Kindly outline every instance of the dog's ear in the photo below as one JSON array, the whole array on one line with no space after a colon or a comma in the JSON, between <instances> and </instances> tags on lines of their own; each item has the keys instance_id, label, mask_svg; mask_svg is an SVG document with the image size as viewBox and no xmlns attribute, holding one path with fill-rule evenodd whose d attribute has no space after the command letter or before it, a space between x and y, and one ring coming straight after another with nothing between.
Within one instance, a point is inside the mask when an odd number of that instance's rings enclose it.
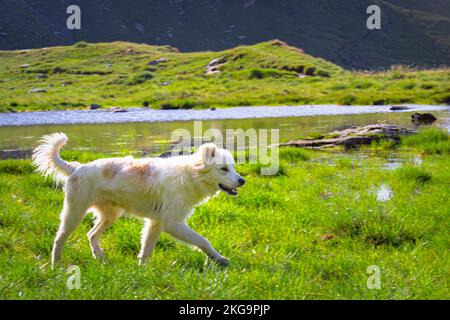
<instances>
[{"instance_id":1,"label":"dog's ear","mask_svg":"<svg viewBox=\"0 0 450 320\"><path fill-rule=\"evenodd\" d=\"M201 145L198 152L200 153L205 164L210 164L214 163L217 153L217 147L215 144L211 143L209 143Z\"/></svg>"},{"instance_id":2,"label":"dog's ear","mask_svg":"<svg viewBox=\"0 0 450 320\"><path fill-rule=\"evenodd\" d=\"M193 164L193 169L196 171L200 172L204 172L204 171L206 168L206 166L203 160L202 160L200 161L199 161Z\"/></svg>"}]
</instances>

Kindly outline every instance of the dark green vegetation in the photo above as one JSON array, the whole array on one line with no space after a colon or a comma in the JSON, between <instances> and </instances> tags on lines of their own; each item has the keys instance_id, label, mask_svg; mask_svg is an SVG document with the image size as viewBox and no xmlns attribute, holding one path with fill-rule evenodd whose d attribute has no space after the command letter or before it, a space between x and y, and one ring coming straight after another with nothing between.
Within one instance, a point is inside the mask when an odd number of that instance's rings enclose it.
<instances>
[{"instance_id":1,"label":"dark green vegetation","mask_svg":"<svg viewBox=\"0 0 450 320\"><path fill-rule=\"evenodd\" d=\"M54 1L35 0L31 1L3 1L0 13L0 49L22 49L46 47L58 45L70 45L82 40L93 42L127 41L159 45L168 44L186 51L222 50L245 44L252 44L277 38L304 49L307 53L333 62L348 69L375 69L396 64L418 65L432 67L449 63L450 51L450 2L446 0L314 0L296 0L268 1L258 0L236 1L213 0L177 1L155 0L134 0L131 5L128 1L103 0L78 2L82 13L81 30L69 31L66 27L66 8L74 2L67 0ZM382 30L369 31L366 27L367 7L374 4L381 6Z\"/></svg>"},{"instance_id":2,"label":"dark green vegetation","mask_svg":"<svg viewBox=\"0 0 450 320\"><path fill-rule=\"evenodd\" d=\"M188 224L210 239L217 249L233 261L226 270L207 263L204 255L164 235L157 245L153 258L148 266L138 267L136 258L139 248L140 221L130 217L123 218L107 231L101 241L109 262L105 264L92 259L86 235L92 224L92 215L88 216L66 244L64 258L64 269L51 271L49 265L50 253L63 197L61 190L50 181L34 173L29 160L0 160L0 297L6 299L170 299L447 299L449 295L448 265L450 248L448 234L450 219L450 143L448 135L435 130L426 130L418 135L405 138L399 146L381 143L363 149L365 157L360 157L360 152L342 153L286 148L280 150L282 169L277 176L267 177L259 175L258 165L239 165L238 169L247 180L238 197L232 198L222 194L197 208ZM370 290L366 287L367 267L375 264L381 268L381 290ZM69 275L65 270L71 264L81 268L81 290L70 290L65 286ZM63 158L86 162L106 155L77 151L64 151ZM384 164L394 153L403 166L389 171ZM391 190L391 198L377 199L377 192L384 187Z\"/></svg>"},{"instance_id":3,"label":"dark green vegetation","mask_svg":"<svg viewBox=\"0 0 450 320\"><path fill-rule=\"evenodd\" d=\"M181 109L256 105L292 105L313 104L370 105L408 103L450 104L450 69L418 70L405 67L397 67L385 72L372 73L346 71L331 63L311 56L278 40L274 40L251 46L243 46L221 52L179 53L176 49L167 46L161 47L121 42L95 44L79 43L73 46L48 48L20 51L0 51L0 112L17 111L83 108L95 103L104 106L138 106L149 105L154 108L169 109ZM219 57L219 62L214 68L218 73L207 75L206 66Z\"/></svg>"}]
</instances>

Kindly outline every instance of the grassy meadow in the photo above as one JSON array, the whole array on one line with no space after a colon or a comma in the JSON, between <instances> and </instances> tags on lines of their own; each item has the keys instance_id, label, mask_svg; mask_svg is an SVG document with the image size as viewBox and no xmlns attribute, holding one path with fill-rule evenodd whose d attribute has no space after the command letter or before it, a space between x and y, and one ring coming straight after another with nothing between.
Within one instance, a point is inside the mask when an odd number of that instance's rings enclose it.
<instances>
[{"instance_id":1,"label":"grassy meadow","mask_svg":"<svg viewBox=\"0 0 450 320\"><path fill-rule=\"evenodd\" d=\"M247 46L241 46L220 52L198 52L182 53L170 46L154 46L124 42L101 43L95 44L80 42L72 46L10 51L0 51L0 112L10 112L36 110L82 109L98 103L103 107L119 106L130 107L148 106L157 109L178 109L262 105L297 105L312 104L375 105L411 103L418 104L450 104L450 69L445 67L427 70L423 70L402 66L393 67L389 70L376 72L350 71L322 59L313 57L278 40ZM206 75L206 67L213 59L220 59L217 67L218 73Z\"/></svg>"},{"instance_id":2,"label":"grassy meadow","mask_svg":"<svg viewBox=\"0 0 450 320\"><path fill-rule=\"evenodd\" d=\"M0 160L0 298L5 299L449 299L450 242L450 143L448 134L430 128L415 136L404 138L399 146L384 141L351 153L335 149L324 151L284 148L280 150L281 166L277 176L260 176L258 165L238 165L237 169L248 180L237 197L230 197L223 194L198 207L189 221L194 230L207 237L218 250L232 261L229 267L221 268L206 261L205 255L163 234L148 265L139 268L137 261L141 221L131 217L124 217L106 231L101 240L108 262L104 263L92 259L86 234L92 225L92 214L88 215L66 244L63 257L64 269L52 271L49 264L53 239L59 223L58 215L62 205L63 193L54 183L34 173L29 160ZM81 289L69 290L66 285L69 275L65 269L75 264L81 269ZM381 269L381 289L367 289L366 282L369 276L366 268L374 264ZM78 151L62 151L63 159L89 161L107 155ZM393 168L385 165L393 154L402 165ZM388 192L380 196L383 189Z\"/></svg>"}]
</instances>

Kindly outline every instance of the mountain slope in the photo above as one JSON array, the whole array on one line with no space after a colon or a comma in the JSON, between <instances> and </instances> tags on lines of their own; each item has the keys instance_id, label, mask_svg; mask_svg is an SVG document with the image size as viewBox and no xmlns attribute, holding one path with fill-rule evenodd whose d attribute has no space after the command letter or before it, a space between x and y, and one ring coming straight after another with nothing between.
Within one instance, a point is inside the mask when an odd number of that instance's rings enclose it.
<instances>
[{"instance_id":1,"label":"mountain slope","mask_svg":"<svg viewBox=\"0 0 450 320\"><path fill-rule=\"evenodd\" d=\"M301 0L250 0L236 1L214 0L137 0L133 1L117 0L78 1L82 14L82 29L70 31L66 27L66 8L74 2L70 0L0 0L0 49L19 49L72 44L78 41L101 42L120 40L158 45L171 45L185 51L221 50L243 44L251 44L278 38L302 49L311 55L321 57L344 67L357 69L386 67L393 64L408 64L426 66L449 64L450 50L449 24L450 2L445 0L422 1L418 0L342 0L338 1L318 0L313 1ZM382 30L369 31L366 27L366 8L372 4L379 4L382 10Z\"/></svg>"}]
</instances>

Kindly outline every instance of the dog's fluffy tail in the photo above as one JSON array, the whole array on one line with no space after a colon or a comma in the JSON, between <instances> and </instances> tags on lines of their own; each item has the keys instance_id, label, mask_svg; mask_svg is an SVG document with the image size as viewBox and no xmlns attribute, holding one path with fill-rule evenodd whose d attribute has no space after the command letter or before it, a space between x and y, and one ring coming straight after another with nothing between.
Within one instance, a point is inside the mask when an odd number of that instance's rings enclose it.
<instances>
[{"instance_id":1,"label":"dog's fluffy tail","mask_svg":"<svg viewBox=\"0 0 450 320\"><path fill-rule=\"evenodd\" d=\"M65 182L67 179L75 170L80 164L76 162L67 162L62 159L59 154L61 147L65 145L68 139L64 133L56 133L44 136L41 140L41 144L35 149L32 156L33 164L37 167L36 171L46 176L51 176L58 182Z\"/></svg>"}]
</instances>

